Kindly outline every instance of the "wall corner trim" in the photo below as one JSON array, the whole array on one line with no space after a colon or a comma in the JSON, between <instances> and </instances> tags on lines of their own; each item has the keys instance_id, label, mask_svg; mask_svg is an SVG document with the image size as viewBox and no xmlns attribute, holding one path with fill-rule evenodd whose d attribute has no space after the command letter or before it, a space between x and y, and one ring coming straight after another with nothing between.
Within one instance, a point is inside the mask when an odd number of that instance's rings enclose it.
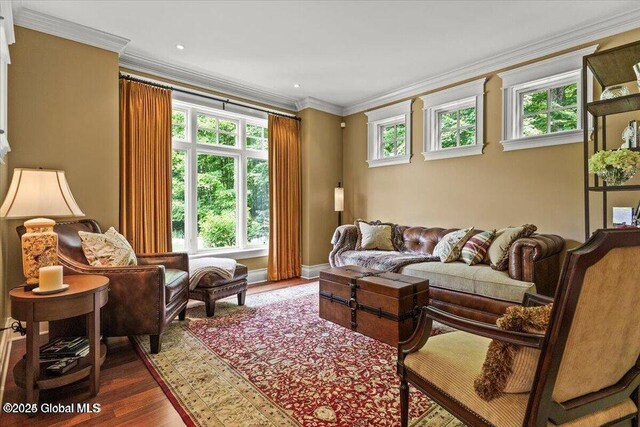
<instances>
[{"instance_id":1,"label":"wall corner trim","mask_svg":"<svg viewBox=\"0 0 640 427\"><path fill-rule=\"evenodd\" d=\"M296 106L297 112L307 108L310 108L329 113L338 116L343 117L343 107L338 105L334 104L312 97L308 97L303 99L296 102Z\"/></svg>"},{"instance_id":2,"label":"wall corner trim","mask_svg":"<svg viewBox=\"0 0 640 427\"><path fill-rule=\"evenodd\" d=\"M52 35L89 45L117 53L122 54L130 41L129 39L112 34L39 12L26 8L19 8L15 14L15 24L30 29Z\"/></svg>"}]
</instances>

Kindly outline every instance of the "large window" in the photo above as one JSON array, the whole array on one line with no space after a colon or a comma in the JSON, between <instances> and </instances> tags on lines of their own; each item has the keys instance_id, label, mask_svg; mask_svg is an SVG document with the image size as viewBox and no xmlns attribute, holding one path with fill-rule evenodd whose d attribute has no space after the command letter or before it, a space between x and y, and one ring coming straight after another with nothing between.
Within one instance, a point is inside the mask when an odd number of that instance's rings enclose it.
<instances>
[{"instance_id":1,"label":"large window","mask_svg":"<svg viewBox=\"0 0 640 427\"><path fill-rule=\"evenodd\" d=\"M425 160L435 160L454 157L477 155L483 154L483 126L484 92L485 79L483 78L421 97L423 102L424 134L423 153Z\"/></svg>"},{"instance_id":2,"label":"large window","mask_svg":"<svg viewBox=\"0 0 640 427\"><path fill-rule=\"evenodd\" d=\"M172 117L173 150L172 167L172 226L174 250L185 250L193 254L200 252L245 253L249 256L257 255L268 244L269 220L269 192L267 155L268 137L266 120L243 116L195 105L175 101Z\"/></svg>"},{"instance_id":3,"label":"large window","mask_svg":"<svg viewBox=\"0 0 640 427\"><path fill-rule=\"evenodd\" d=\"M587 93L583 94L582 67L582 57L595 51L596 45L505 72L499 74L503 84L503 137L501 141L505 151L551 146L582 142L583 128L581 107L583 98L591 100L592 83L590 74L586 83Z\"/></svg>"}]
</instances>

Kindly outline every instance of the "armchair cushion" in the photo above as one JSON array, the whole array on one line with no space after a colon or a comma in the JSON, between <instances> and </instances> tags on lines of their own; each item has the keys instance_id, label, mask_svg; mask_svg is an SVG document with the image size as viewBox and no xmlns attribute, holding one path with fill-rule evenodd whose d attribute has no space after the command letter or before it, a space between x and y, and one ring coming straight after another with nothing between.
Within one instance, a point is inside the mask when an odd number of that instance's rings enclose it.
<instances>
[{"instance_id":1,"label":"armchair cushion","mask_svg":"<svg viewBox=\"0 0 640 427\"><path fill-rule=\"evenodd\" d=\"M487 424L501 426L522 426L526 410L529 394L506 394L488 402L480 398L474 391L474 380L482 366L486 352L490 343L490 339L464 332L453 332L430 337L425 345L418 351L407 355L404 361L405 369L415 374L472 411Z\"/></svg>"},{"instance_id":2,"label":"armchair cushion","mask_svg":"<svg viewBox=\"0 0 640 427\"><path fill-rule=\"evenodd\" d=\"M78 231L81 241L82 249L87 260L91 266L98 267L117 267L133 265L137 265L137 259L134 250L123 235L119 234L112 226L105 234Z\"/></svg>"},{"instance_id":3,"label":"armchair cushion","mask_svg":"<svg viewBox=\"0 0 640 427\"><path fill-rule=\"evenodd\" d=\"M489 346L484 364L481 372L474 384L475 389L479 396L486 400L491 400L505 393L517 393L530 392L532 387L534 377L540 355L540 350L532 348L518 346L498 340L493 340ZM507 308L505 315L499 318L496 323L498 327L505 330L518 332L545 333L550 319L552 304L536 307L528 307L514 306Z\"/></svg>"},{"instance_id":4,"label":"armchair cushion","mask_svg":"<svg viewBox=\"0 0 640 427\"><path fill-rule=\"evenodd\" d=\"M169 304L177 296L184 291L185 291L185 287L183 285L185 280L188 280L188 273L180 270L170 269L165 269L165 285L166 303Z\"/></svg>"}]
</instances>

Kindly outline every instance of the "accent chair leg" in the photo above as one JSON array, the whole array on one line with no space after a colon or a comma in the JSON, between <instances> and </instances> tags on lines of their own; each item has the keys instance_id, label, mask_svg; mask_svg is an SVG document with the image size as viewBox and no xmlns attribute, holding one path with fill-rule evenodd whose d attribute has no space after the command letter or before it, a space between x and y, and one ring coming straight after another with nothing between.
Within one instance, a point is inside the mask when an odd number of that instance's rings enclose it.
<instances>
[{"instance_id":1,"label":"accent chair leg","mask_svg":"<svg viewBox=\"0 0 640 427\"><path fill-rule=\"evenodd\" d=\"M211 297L210 297L205 301L206 315L208 317L213 317L215 313L215 300Z\"/></svg>"},{"instance_id":2,"label":"accent chair leg","mask_svg":"<svg viewBox=\"0 0 640 427\"><path fill-rule=\"evenodd\" d=\"M184 321L186 317L186 312L187 308L185 305L185 308L179 312L178 317L180 321Z\"/></svg>"},{"instance_id":3,"label":"accent chair leg","mask_svg":"<svg viewBox=\"0 0 640 427\"><path fill-rule=\"evenodd\" d=\"M400 385L400 409L401 427L408 427L409 419L409 387L407 381L402 377Z\"/></svg>"},{"instance_id":4,"label":"accent chair leg","mask_svg":"<svg viewBox=\"0 0 640 427\"><path fill-rule=\"evenodd\" d=\"M150 335L150 343L151 353L153 354L157 354L160 352L161 348L161 335L159 334L157 335Z\"/></svg>"},{"instance_id":5,"label":"accent chair leg","mask_svg":"<svg viewBox=\"0 0 640 427\"><path fill-rule=\"evenodd\" d=\"M245 305L246 291L247 290L243 290L243 291L237 294L238 305L241 306Z\"/></svg>"}]
</instances>

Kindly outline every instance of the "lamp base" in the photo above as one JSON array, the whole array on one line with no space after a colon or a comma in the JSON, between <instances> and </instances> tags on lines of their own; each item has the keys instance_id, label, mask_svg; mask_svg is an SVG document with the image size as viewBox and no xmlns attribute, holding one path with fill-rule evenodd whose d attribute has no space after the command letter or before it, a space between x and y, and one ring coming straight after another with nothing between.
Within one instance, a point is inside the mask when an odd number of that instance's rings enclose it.
<instances>
[{"instance_id":1,"label":"lamp base","mask_svg":"<svg viewBox=\"0 0 640 427\"><path fill-rule=\"evenodd\" d=\"M58 235L53 230L56 221L45 218L36 218L25 222L26 233L21 237L22 245L22 251L23 271L27 285L33 288L37 286L39 282L39 268L46 266L58 265Z\"/></svg>"}]
</instances>

